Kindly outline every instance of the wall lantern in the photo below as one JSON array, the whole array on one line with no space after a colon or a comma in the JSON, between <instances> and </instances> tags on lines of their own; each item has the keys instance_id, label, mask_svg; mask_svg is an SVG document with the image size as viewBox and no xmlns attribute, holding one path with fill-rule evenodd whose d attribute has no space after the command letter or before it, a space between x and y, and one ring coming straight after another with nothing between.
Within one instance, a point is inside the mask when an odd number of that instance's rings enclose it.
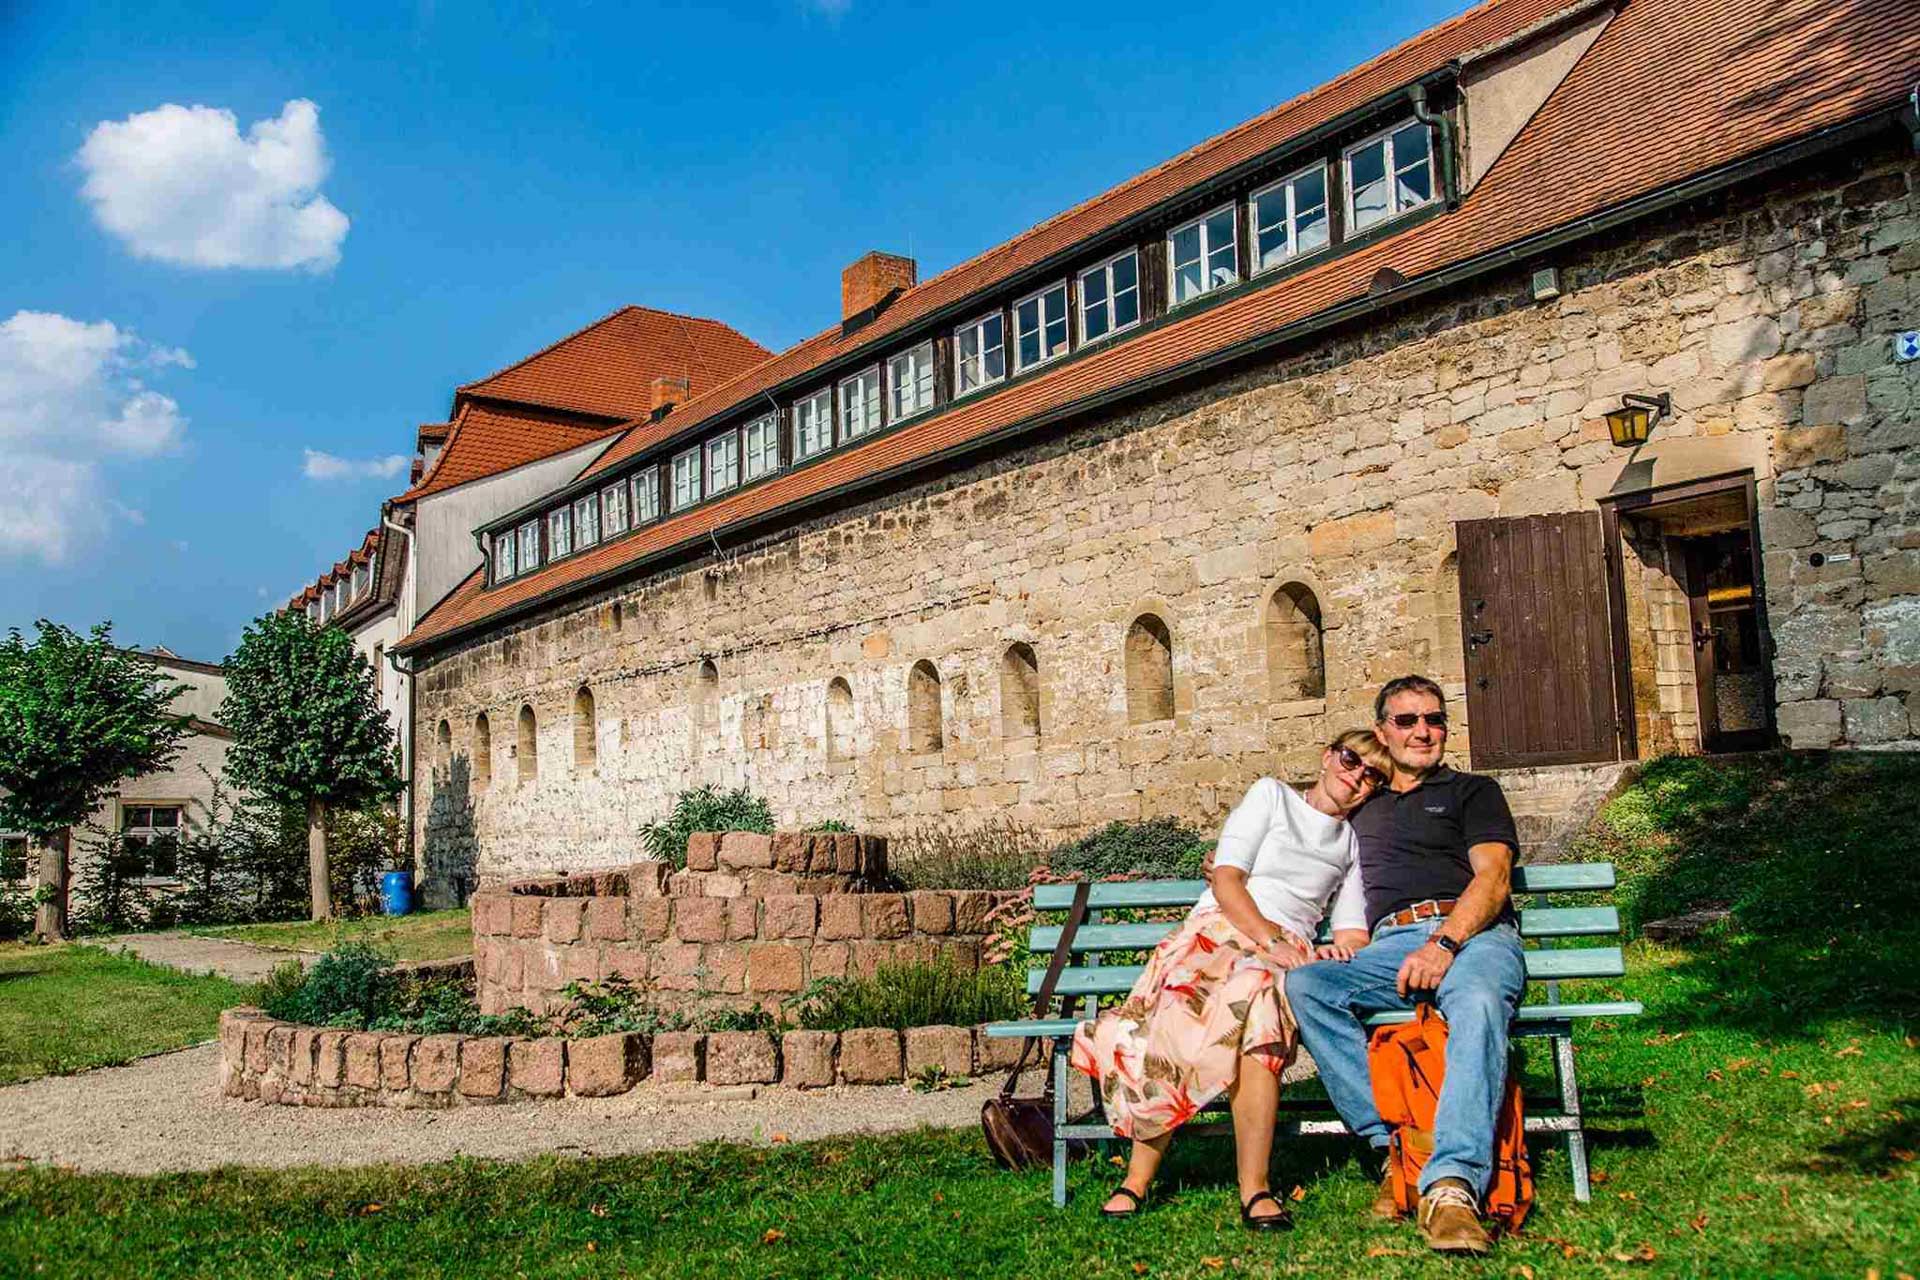
<instances>
[{"instance_id":1,"label":"wall lantern","mask_svg":"<svg viewBox=\"0 0 1920 1280\"><path fill-rule=\"evenodd\" d=\"M1653 424L1671 413L1671 396L1664 392L1656 396L1627 393L1622 396L1622 407L1604 413L1613 443L1617 447L1629 448L1644 444L1649 438Z\"/></svg>"}]
</instances>

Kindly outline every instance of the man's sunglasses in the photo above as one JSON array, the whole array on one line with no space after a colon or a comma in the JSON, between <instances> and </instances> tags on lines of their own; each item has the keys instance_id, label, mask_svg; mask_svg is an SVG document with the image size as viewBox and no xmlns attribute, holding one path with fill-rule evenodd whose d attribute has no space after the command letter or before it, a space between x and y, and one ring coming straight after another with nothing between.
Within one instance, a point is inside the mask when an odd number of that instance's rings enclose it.
<instances>
[{"instance_id":1,"label":"man's sunglasses","mask_svg":"<svg viewBox=\"0 0 1920 1280\"><path fill-rule=\"evenodd\" d=\"M1376 788L1386 786L1388 779L1384 773L1371 765L1367 765L1353 749L1344 746L1336 748L1335 753L1337 760L1343 769L1350 770L1361 769L1361 779Z\"/></svg>"},{"instance_id":2,"label":"man's sunglasses","mask_svg":"<svg viewBox=\"0 0 1920 1280\"><path fill-rule=\"evenodd\" d=\"M1421 713L1395 713L1384 718L1398 728L1404 730L1412 729L1417 724L1424 720L1427 726L1432 728L1445 729L1448 724L1448 713L1444 710Z\"/></svg>"}]
</instances>

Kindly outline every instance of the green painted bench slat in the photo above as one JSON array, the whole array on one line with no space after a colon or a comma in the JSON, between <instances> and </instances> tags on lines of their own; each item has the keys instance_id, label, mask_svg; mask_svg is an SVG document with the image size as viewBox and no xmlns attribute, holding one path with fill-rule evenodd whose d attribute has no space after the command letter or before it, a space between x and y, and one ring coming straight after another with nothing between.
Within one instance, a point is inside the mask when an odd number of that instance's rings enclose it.
<instances>
[{"instance_id":1,"label":"green painted bench slat","mask_svg":"<svg viewBox=\"0 0 1920 1280\"><path fill-rule=\"evenodd\" d=\"M1620 930L1617 910L1610 906L1567 908L1530 908L1519 911L1521 934L1528 938L1555 938L1617 935ZM1083 925L1073 940L1073 953L1151 949L1178 927L1178 922L1156 922L1150 923ZM1062 926L1044 925L1031 929L1027 946L1035 953L1050 953L1057 947Z\"/></svg>"},{"instance_id":2,"label":"green painted bench slat","mask_svg":"<svg viewBox=\"0 0 1920 1280\"><path fill-rule=\"evenodd\" d=\"M1536 981L1618 977L1624 974L1623 956L1619 947L1594 947L1590 948L1538 949L1525 951L1529 978ZM1062 971L1055 990L1058 995L1073 997L1122 994L1128 992L1143 970L1143 965L1110 965L1095 967L1068 967ZM1037 993L1044 978L1044 971L1028 970L1027 989L1029 994Z\"/></svg>"},{"instance_id":3,"label":"green painted bench slat","mask_svg":"<svg viewBox=\"0 0 1920 1280\"><path fill-rule=\"evenodd\" d=\"M1137 907L1191 906L1207 888L1203 880L1160 880L1154 881L1104 882L1093 885L1088 904L1091 910ZM1615 887L1615 873L1611 863L1526 864L1514 869L1512 891L1516 893L1566 892L1588 890L1608 890ZM1034 887L1034 906L1040 910L1065 910L1072 904L1073 884L1049 884Z\"/></svg>"},{"instance_id":4,"label":"green painted bench slat","mask_svg":"<svg viewBox=\"0 0 1920 1280\"><path fill-rule=\"evenodd\" d=\"M1557 1004L1524 1005L1516 1013L1516 1023L1560 1022L1583 1018L1636 1016L1643 1012L1643 1006L1638 1001L1615 1001ZM1006 1038L1022 1038L1030 1036L1053 1038L1071 1036L1080 1020L1070 1018L994 1023L986 1026L989 1037ZM1385 1025L1411 1020L1411 1012L1393 1011L1368 1018L1369 1025Z\"/></svg>"}]
</instances>

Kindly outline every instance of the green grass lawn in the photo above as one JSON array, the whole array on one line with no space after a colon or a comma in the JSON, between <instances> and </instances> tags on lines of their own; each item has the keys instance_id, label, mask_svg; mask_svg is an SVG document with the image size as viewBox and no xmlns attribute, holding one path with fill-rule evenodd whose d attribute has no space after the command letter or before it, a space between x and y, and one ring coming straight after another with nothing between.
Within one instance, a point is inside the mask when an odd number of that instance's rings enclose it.
<instances>
[{"instance_id":1,"label":"green grass lawn","mask_svg":"<svg viewBox=\"0 0 1920 1280\"><path fill-rule=\"evenodd\" d=\"M126 1062L141 1056L206 1040L216 1034L219 1011L248 999L249 989L224 979L186 975L135 959L80 945L44 947L0 946L0 1084Z\"/></svg>"},{"instance_id":2,"label":"green grass lawn","mask_svg":"<svg viewBox=\"0 0 1920 1280\"><path fill-rule=\"evenodd\" d=\"M374 916L323 922L300 921L230 926L191 927L186 931L204 937L222 938L282 949L321 952L347 941L368 942L388 950L399 960L432 960L472 954L471 917L469 909L461 908L396 917Z\"/></svg>"},{"instance_id":3,"label":"green grass lawn","mask_svg":"<svg viewBox=\"0 0 1920 1280\"><path fill-rule=\"evenodd\" d=\"M1591 994L1642 999L1647 1015L1585 1027L1578 1039L1598 1187L1591 1205L1572 1202L1563 1149L1534 1142L1541 1198L1533 1219L1486 1264L1428 1257L1409 1226L1365 1219L1371 1187L1344 1140L1283 1143L1274 1162L1276 1186L1302 1189L1291 1236L1257 1237L1239 1230L1225 1139L1177 1141L1163 1183L1140 1220L1113 1225L1096 1212L1117 1171L1093 1160L1072 1168L1070 1206L1051 1209L1044 1174L997 1171L973 1130L759 1148L719 1146L639 1158L450 1163L414 1169L220 1173L142 1178L80 1176L39 1168L0 1173L0 1275L332 1275L961 1276L1466 1275L1483 1276L1895 1276L1920 1273L1920 930L1908 915L1920 827L1920 761L1770 759L1734 766L1702 761L1660 764L1614 805L1594 840L1629 876L1618 897L1630 918L1712 900L1733 908L1725 932L1685 946L1631 945L1628 976Z\"/></svg>"}]
</instances>

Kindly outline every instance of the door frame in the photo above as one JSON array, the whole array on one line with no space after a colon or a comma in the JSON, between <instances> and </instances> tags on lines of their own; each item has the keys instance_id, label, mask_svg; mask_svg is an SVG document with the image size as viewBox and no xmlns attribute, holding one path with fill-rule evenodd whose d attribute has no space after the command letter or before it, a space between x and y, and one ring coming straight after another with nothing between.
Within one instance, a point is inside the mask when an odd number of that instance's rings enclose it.
<instances>
[{"instance_id":1,"label":"door frame","mask_svg":"<svg viewBox=\"0 0 1920 1280\"><path fill-rule=\"evenodd\" d=\"M1624 555L1620 524L1621 516L1670 503L1732 492L1742 496L1748 530L1755 603L1755 619L1763 657L1771 677L1776 650L1767 613L1767 600L1758 520L1757 477L1751 468L1702 478L1600 497L1615 655L1616 702L1621 714L1623 758L1638 759L1637 733L1628 642L1624 586ZM1764 704L1766 741L1777 742L1775 696L1770 682ZM1704 724L1700 749L1706 751Z\"/></svg>"}]
</instances>

